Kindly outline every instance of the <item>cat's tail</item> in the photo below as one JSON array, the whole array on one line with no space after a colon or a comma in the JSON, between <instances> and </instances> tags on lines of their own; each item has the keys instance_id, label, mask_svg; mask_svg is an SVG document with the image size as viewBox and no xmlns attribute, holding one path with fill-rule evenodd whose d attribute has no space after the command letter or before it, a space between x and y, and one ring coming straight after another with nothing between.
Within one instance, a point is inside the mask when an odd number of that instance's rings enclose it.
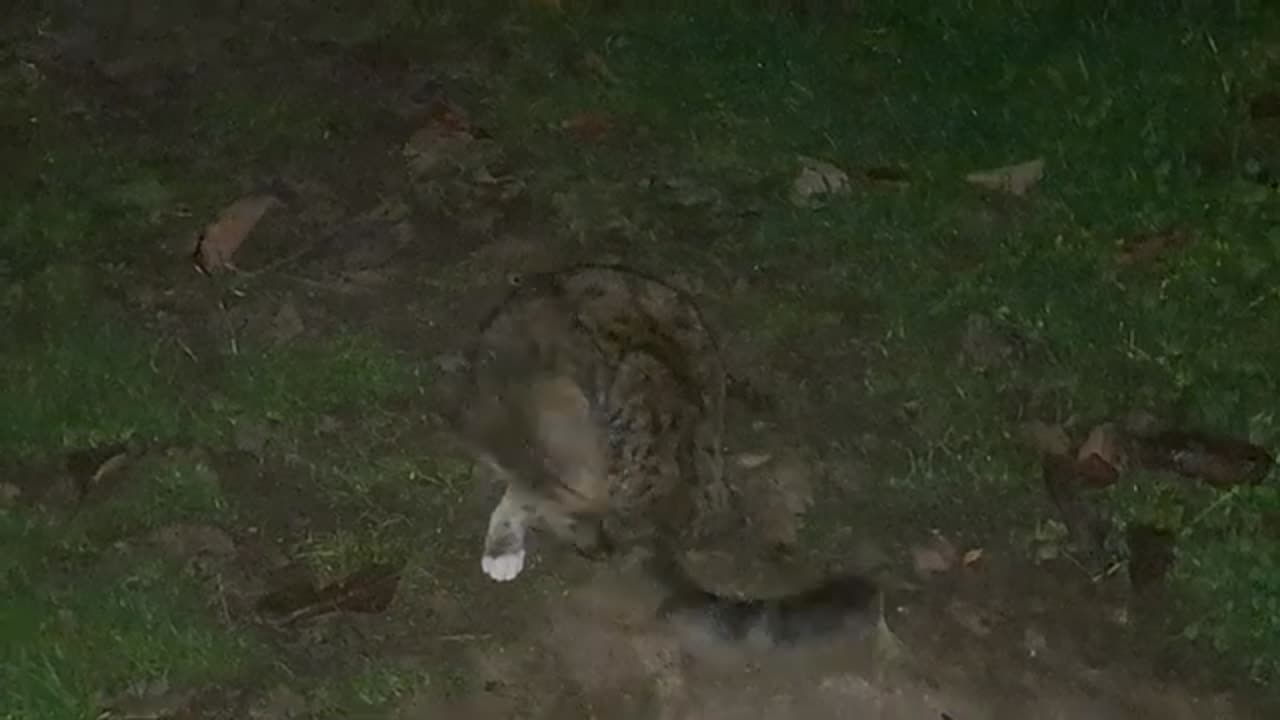
<instances>
[{"instance_id":1,"label":"cat's tail","mask_svg":"<svg viewBox=\"0 0 1280 720\"><path fill-rule=\"evenodd\" d=\"M874 628L879 618L880 606L880 590L870 579L856 575L837 576L809 589L788 595L769 598L730 598L705 590L694 581L682 567L672 551L658 548L650 561L651 572L665 588L668 594L658 610L659 618L672 623L682 633L697 640L756 648L770 648L826 639L854 628L864 631Z\"/></svg>"}]
</instances>

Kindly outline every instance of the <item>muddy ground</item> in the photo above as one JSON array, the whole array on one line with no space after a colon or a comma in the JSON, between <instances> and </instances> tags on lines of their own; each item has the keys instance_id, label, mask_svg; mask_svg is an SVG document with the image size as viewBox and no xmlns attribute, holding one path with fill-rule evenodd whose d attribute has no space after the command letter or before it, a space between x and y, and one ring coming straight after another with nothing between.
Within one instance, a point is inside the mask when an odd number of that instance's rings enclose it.
<instances>
[{"instance_id":1,"label":"muddy ground","mask_svg":"<svg viewBox=\"0 0 1280 720\"><path fill-rule=\"evenodd\" d=\"M133 438L120 472L91 460L92 490L86 493L55 451L14 461L17 502L62 518L110 500L140 467L179 459L205 469L236 514L233 521L195 518L138 534L104 534L110 546L82 568L70 559L61 571L94 573L159 557L177 561L197 582L220 631L246 639L244 670L213 681L94 689L118 717L246 718L363 717L412 718L1262 718L1266 696L1142 620L1163 612L1162 597L1132 593L1120 572L1097 578L1070 559L1044 562L979 522L965 530L968 498L924 497L915 525L878 514L875 505L913 461L913 408L861 396L867 375L883 362L871 308L852 298L777 334L762 326L760 305L824 277L793 268L805 258L782 258L767 268L718 251L717 238L750 235L756 215L728 190L679 177L572 174L513 142L494 113L511 61L510 35L472 22L470 32L417 45L351 25L360 14L253 3L221 3L185 10L134 1L23 8L32 25L7 28L8 58L48 102L49 122L83 135L66 139L158 164L182 181L137 209L155 215L142 235L97 237L83 255L55 259L91 268L96 302L150 338L186 394L200 402L221 392L216 376L239 358L357 333L375 340L412 371L390 401L310 416L231 422L220 442L203 437ZM723 337L730 370L750 387L732 405L730 453L770 455L760 473L788 499L775 524L738 544L738 558L705 557L709 575L733 590L788 591L833 568L867 571L885 586L884 625L803 649L693 653L651 615L659 597L633 555L595 564L553 547L538 546L532 568L515 583L493 584L479 573L483 524L501 489L475 482L439 419L462 340L503 291L507 275L581 260L618 260L662 272L697 293ZM389 563L390 600L298 619L264 611L260 598L296 577L322 583L375 561ZM190 257L197 233L231 202L256 193L279 199L234 253L234 267L201 274ZM603 118L580 117L546 132L621 158L657 152L642 136L614 135ZM1019 363L1019 348L994 333L957 334L939 363ZM966 216L975 225L1017 221L1016 201L995 196ZM316 536L345 538L360 548L330 563L298 551ZM547 75L609 72L572 46ZM776 544L792 546L787 570L767 575L765 558ZM381 473L358 490L330 479L370 467ZM337 699L330 687L358 688L368 678L367 703ZM953 516L958 526L931 533L937 516ZM7 132L38 135L14 118ZM1048 518L1053 507L1043 498L1030 503Z\"/></svg>"}]
</instances>

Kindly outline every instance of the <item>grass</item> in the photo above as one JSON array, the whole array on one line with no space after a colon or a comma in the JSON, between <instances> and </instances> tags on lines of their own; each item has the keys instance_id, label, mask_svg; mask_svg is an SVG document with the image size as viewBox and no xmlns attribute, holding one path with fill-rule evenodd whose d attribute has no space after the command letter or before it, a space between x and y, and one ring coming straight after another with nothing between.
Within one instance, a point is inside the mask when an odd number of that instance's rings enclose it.
<instances>
[{"instance_id":1,"label":"grass","mask_svg":"<svg viewBox=\"0 0 1280 720\"><path fill-rule=\"evenodd\" d=\"M233 677L245 664L250 650L243 641L210 623L194 589L187 585L175 585L170 570L145 564L123 578L98 578L54 586L44 584L9 593L4 613L0 615L0 630L6 637L1 674L7 691L0 703L0 717L8 719L56 720L95 716L105 693L124 692L134 682L164 680L178 687Z\"/></svg>"},{"instance_id":2,"label":"grass","mask_svg":"<svg viewBox=\"0 0 1280 720\"><path fill-rule=\"evenodd\" d=\"M256 662L253 640L229 633L208 613L208 590L182 570L180 560L137 551L132 543L147 532L177 522L216 522L227 517L228 507L208 466L184 459L152 460L127 472L137 477L126 490L69 518L50 513L0 510L0 534L7 552L0 568L0 587L8 601L0 612L0 637L6 638L0 653L0 678L7 689L0 701L0 718L58 719L93 716L106 701L144 683L165 682L179 689L230 678Z\"/></svg>"},{"instance_id":3,"label":"grass","mask_svg":"<svg viewBox=\"0 0 1280 720\"><path fill-rule=\"evenodd\" d=\"M344 58L375 43L395 60L454 59L449 84L506 151L538 215L583 240L621 231L629 245L696 270L720 265L771 290L741 302L739 327L769 349L797 348L825 372L856 356L834 386L867 423L894 427L887 476L860 505L899 537L930 526L989 539L1023 537L1048 515L1033 460L1013 441L1017 421L1029 415L1081 429L1135 409L1275 448L1280 440L1273 399L1280 396L1280 296L1271 280L1280 261L1276 188L1255 181L1259 167L1280 173L1280 130L1249 119L1248 99L1280 84L1279 14L1263 1L898 2L800 20L770 3L716 1L541 12L491 5L427 13L410 1L357 12L335 4L290 18L290 28L336 41ZM195 227L178 209L203 219L268 175L317 172L338 188L346 175L340 150L399 126L379 104L351 101L329 77L296 64L314 46L282 39L267 10L233 40L238 58L196 88L179 121L131 122L107 106L67 112L78 93L13 61L0 72L0 129L21 142L0 149L13 180L0 185L0 369L7 382L0 418L0 460L31 468L92 445L181 441L227 450L246 429L283 440L270 451L312 463L318 493L343 517L336 528L294 539L294 550L324 578L433 545L441 529L414 526L413 512L448 513L466 477L440 460L382 451L378 429L398 422L387 402L421 382L408 362L372 335L337 326L320 338L196 363L168 333L116 300L165 261L155 249ZM23 505L0 510L3 583L16 600L0 610L0 718L87 717L98 696L164 673L190 685L233 676L262 658L248 637L220 626L200 604L200 584L155 558L112 555L111 544L179 520L234 523L242 512L210 468L188 459L138 469L141 480L69 525ZM1268 486L1221 496L1150 478L1131 478L1106 499L1118 522L1155 521L1179 533L1174 633L1217 650L1225 662L1265 684L1280 673L1280 543L1270 530L1280 499ZM799 209L786 197L804 155L832 162L857 178L868 168L901 168L906 189L855 182L851 194ZM977 314L1025 339L1023 359L982 374L961 360L965 325ZM410 670L368 666L332 702L364 708L394 702L424 681ZM1043 156L1047 177L1024 199L991 196L963 182L967 172ZM1116 265L1121 239L1168 228L1184 230L1193 240L1144 268ZM613 118L614 131L594 142L556 128L591 111ZM288 88L254 79L256 66L297 70ZM321 430L325 416L357 419L337 446ZM391 153L405 138L379 138Z\"/></svg>"},{"instance_id":4,"label":"grass","mask_svg":"<svg viewBox=\"0 0 1280 720\"><path fill-rule=\"evenodd\" d=\"M196 362L171 335L117 300L131 285L150 284L166 239L183 233L181 205L212 209L239 190L229 148L253 135L263 147L287 154L289 138L316 142L320 131L298 132L299 118L318 123L317 114L283 102L269 106L250 96L234 107L217 97L223 116L210 115L190 140L198 149L149 144L167 131L142 139L64 112L59 89L51 83L22 84L7 76L4 115L32 120L21 128L24 144L6 164L13 179L0 187L0 373L7 379L0 419L0 456L13 471L39 477L6 476L20 488L58 482L49 469L71 451L128 441L137 448L177 442L229 449L240 426L266 426L295 448L313 438L317 417L369 411L411 380L406 364L375 339L352 331L267 351L228 357L213 366ZM127 470L122 485L71 510L0 504L0 586L7 601L0 610L0 718L28 720L94 717L109 699L159 681L181 691L229 682L270 665L275 654L251 634L220 622L210 606L211 587L185 570L181 559L157 557L142 539L158 528L190 522L233 527L245 510L225 495L219 477L207 463L186 455L152 455ZM225 180L194 182L172 157L174 153L217 164Z\"/></svg>"}]
</instances>

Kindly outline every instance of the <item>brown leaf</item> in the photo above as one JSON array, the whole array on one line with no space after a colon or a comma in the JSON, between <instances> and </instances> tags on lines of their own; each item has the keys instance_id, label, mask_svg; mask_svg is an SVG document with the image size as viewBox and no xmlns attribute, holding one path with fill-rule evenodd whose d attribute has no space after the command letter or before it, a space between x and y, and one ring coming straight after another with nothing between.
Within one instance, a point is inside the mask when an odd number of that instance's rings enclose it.
<instances>
[{"instance_id":1,"label":"brown leaf","mask_svg":"<svg viewBox=\"0 0 1280 720\"><path fill-rule=\"evenodd\" d=\"M482 129L475 127L461 108L455 104L443 99L435 102L430 112L430 121L411 135L402 148L402 153L407 159L415 174L425 174L442 166L456 165L473 152L477 140L486 139L490 136Z\"/></svg>"},{"instance_id":2,"label":"brown leaf","mask_svg":"<svg viewBox=\"0 0 1280 720\"><path fill-rule=\"evenodd\" d=\"M368 565L340 580L318 589L306 582L291 584L263 596L257 604L258 610L280 625L288 625L311 620L338 612L377 613L384 611L394 598L400 577L401 566L383 563Z\"/></svg>"},{"instance_id":3,"label":"brown leaf","mask_svg":"<svg viewBox=\"0 0 1280 720\"><path fill-rule=\"evenodd\" d=\"M974 172L966 176L966 181L989 190L1008 193L1017 196L1022 196L1040 182L1044 176L1045 162L1042 157L1033 160L990 170Z\"/></svg>"},{"instance_id":4,"label":"brown leaf","mask_svg":"<svg viewBox=\"0 0 1280 720\"><path fill-rule=\"evenodd\" d=\"M981 560L984 554L984 548L972 548L964 553L962 560L962 564L967 567L972 565Z\"/></svg>"},{"instance_id":5,"label":"brown leaf","mask_svg":"<svg viewBox=\"0 0 1280 720\"><path fill-rule=\"evenodd\" d=\"M891 185L897 187L905 187L910 185L910 179L906 171L900 168L888 166L879 166L865 169L863 173L865 179L873 183L887 185Z\"/></svg>"},{"instance_id":6,"label":"brown leaf","mask_svg":"<svg viewBox=\"0 0 1280 720\"><path fill-rule=\"evenodd\" d=\"M1240 485L1252 485L1261 482L1272 468L1275 459L1264 449L1247 441L1195 432L1169 431L1136 440L1136 452L1141 463L1148 468L1175 472L1186 477L1198 479L1218 488L1228 488Z\"/></svg>"},{"instance_id":7,"label":"brown leaf","mask_svg":"<svg viewBox=\"0 0 1280 720\"><path fill-rule=\"evenodd\" d=\"M475 136L472 125L465 111L457 105L444 99L434 102L429 113L432 124L438 129Z\"/></svg>"},{"instance_id":8,"label":"brown leaf","mask_svg":"<svg viewBox=\"0 0 1280 720\"><path fill-rule=\"evenodd\" d=\"M1032 420L1022 424L1019 429L1019 434L1024 442L1040 452L1048 455L1064 457L1070 453L1070 440L1064 428L1057 424L1049 424L1039 420Z\"/></svg>"},{"instance_id":9,"label":"brown leaf","mask_svg":"<svg viewBox=\"0 0 1280 720\"><path fill-rule=\"evenodd\" d=\"M581 140L590 141L598 141L611 132L614 127L613 118L607 113L600 111L584 111L567 119L560 124L560 129L573 135Z\"/></svg>"},{"instance_id":10,"label":"brown leaf","mask_svg":"<svg viewBox=\"0 0 1280 720\"><path fill-rule=\"evenodd\" d=\"M234 255L266 212L281 202L275 195L265 194L245 197L230 205L202 232L195 249L194 258L200 269L208 274L230 267Z\"/></svg>"},{"instance_id":11,"label":"brown leaf","mask_svg":"<svg viewBox=\"0 0 1280 720\"><path fill-rule=\"evenodd\" d=\"M66 457L66 468L76 485L77 491L81 499L111 475L124 467L129 462L129 454L127 446L121 442L110 446L89 448L72 452Z\"/></svg>"},{"instance_id":12,"label":"brown leaf","mask_svg":"<svg viewBox=\"0 0 1280 720\"><path fill-rule=\"evenodd\" d=\"M1077 460L1075 464L1075 476L1081 484L1090 489L1099 489L1108 487L1119 480L1119 472L1117 468L1103 459L1098 454L1091 454L1083 460Z\"/></svg>"},{"instance_id":13,"label":"brown leaf","mask_svg":"<svg viewBox=\"0 0 1280 720\"><path fill-rule=\"evenodd\" d=\"M1133 266L1150 264L1170 252L1187 244L1191 238L1185 231L1178 229L1167 229L1161 231L1136 235L1126 239L1121 244L1121 248L1115 259L1116 264L1122 266Z\"/></svg>"},{"instance_id":14,"label":"brown leaf","mask_svg":"<svg viewBox=\"0 0 1280 720\"><path fill-rule=\"evenodd\" d=\"M1094 427L1084 442L1077 451L1077 462L1084 463L1093 462L1090 458L1094 458L1117 471L1124 465L1123 449L1123 438L1119 429L1112 423L1103 423Z\"/></svg>"}]
</instances>

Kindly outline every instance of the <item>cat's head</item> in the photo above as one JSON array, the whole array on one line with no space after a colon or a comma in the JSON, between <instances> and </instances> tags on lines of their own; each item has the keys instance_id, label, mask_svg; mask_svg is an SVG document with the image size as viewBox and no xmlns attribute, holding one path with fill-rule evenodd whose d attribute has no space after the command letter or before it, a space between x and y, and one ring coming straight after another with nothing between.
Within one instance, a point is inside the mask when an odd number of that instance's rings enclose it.
<instances>
[{"instance_id":1,"label":"cat's head","mask_svg":"<svg viewBox=\"0 0 1280 720\"><path fill-rule=\"evenodd\" d=\"M505 384L474 399L462 413L460 429L465 441L477 459L502 480L559 500L575 511L588 512L601 509L607 497L607 464L604 433L594 414L588 396L577 383L565 376L549 376L513 384Z\"/></svg>"}]
</instances>

